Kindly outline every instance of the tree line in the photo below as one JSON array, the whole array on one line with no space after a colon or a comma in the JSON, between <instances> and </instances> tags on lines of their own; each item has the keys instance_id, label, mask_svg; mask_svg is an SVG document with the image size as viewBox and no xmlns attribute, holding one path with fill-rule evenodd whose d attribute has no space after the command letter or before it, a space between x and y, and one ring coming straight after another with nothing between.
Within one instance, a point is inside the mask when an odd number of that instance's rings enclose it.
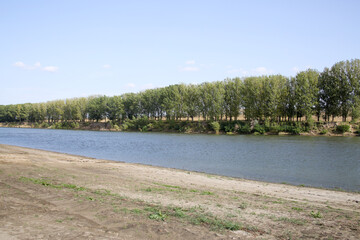
<instances>
[{"instance_id":1,"label":"tree line","mask_svg":"<svg viewBox=\"0 0 360 240\"><path fill-rule=\"evenodd\" d=\"M213 121L226 120L236 120L242 113L246 120L270 121L274 122L285 121L296 121L303 119L309 120L316 115L318 120L332 121L336 117L342 117L343 121L347 121L350 116L355 122L360 116L360 59L354 59L336 63L330 68L325 68L322 72L312 69L300 72L294 77L288 77L277 75L226 79L222 81L210 82L205 82L201 84L178 84L156 89L150 89L137 93L127 93L117 96L92 96L85 98L78 98L50 101L42 103L30 103L10 105L0 105L0 122L21 122L25 121L34 122L84 121L88 120L99 121L104 119L114 121L144 117L157 120L165 118L169 120L175 120L200 118Z\"/></svg>"}]
</instances>

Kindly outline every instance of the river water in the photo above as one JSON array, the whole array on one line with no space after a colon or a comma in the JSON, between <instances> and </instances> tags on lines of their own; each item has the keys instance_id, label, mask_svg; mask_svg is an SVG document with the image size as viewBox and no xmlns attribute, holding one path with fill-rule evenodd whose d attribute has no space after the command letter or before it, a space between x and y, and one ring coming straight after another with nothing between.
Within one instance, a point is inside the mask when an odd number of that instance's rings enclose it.
<instances>
[{"instance_id":1,"label":"river water","mask_svg":"<svg viewBox=\"0 0 360 240\"><path fill-rule=\"evenodd\" d=\"M232 136L220 135L198 135L159 133L83 131L15 128L0 128L0 143L73 154L103 159L175 168L264 181L330 188L340 188L352 191L360 191L360 137L325 137L291 136L263 136L241 135Z\"/></svg>"}]
</instances>

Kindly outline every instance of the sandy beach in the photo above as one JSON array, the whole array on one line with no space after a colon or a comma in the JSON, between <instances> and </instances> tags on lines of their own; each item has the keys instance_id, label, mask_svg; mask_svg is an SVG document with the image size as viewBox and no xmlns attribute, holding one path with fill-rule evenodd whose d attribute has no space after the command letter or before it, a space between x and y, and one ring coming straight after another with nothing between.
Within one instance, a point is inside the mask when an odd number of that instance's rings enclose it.
<instances>
[{"instance_id":1,"label":"sandy beach","mask_svg":"<svg viewBox=\"0 0 360 240\"><path fill-rule=\"evenodd\" d=\"M360 193L355 193L246 180L187 171L104 160L5 145L0 145L0 239L315 239L360 239Z\"/></svg>"}]
</instances>

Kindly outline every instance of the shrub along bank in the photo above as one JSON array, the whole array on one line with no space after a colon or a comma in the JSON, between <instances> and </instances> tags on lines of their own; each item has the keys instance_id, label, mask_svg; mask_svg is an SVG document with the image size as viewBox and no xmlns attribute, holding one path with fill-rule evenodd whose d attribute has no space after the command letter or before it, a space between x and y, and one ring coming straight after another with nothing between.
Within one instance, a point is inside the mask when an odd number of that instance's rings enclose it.
<instances>
[{"instance_id":1,"label":"shrub along bank","mask_svg":"<svg viewBox=\"0 0 360 240\"><path fill-rule=\"evenodd\" d=\"M312 122L282 122L276 123L267 121L263 122L253 121L192 121L162 120L151 120L145 117L134 119L127 119L121 122L116 121L102 122L56 122L50 123L46 122L38 123L25 122L21 123L0 123L2 127L24 127L37 128L60 129L87 130L114 131L128 131L151 132L164 132L187 133L223 134L231 135L238 134L271 135L287 134L292 135L352 135L356 135L360 134L360 123L344 123Z\"/></svg>"}]
</instances>

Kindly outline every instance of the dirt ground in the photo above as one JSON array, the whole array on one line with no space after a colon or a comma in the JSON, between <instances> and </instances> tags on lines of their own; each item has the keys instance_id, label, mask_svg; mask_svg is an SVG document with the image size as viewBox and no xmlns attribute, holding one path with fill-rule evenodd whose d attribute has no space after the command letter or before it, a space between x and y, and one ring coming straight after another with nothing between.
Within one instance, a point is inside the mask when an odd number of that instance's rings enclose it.
<instances>
[{"instance_id":1,"label":"dirt ground","mask_svg":"<svg viewBox=\"0 0 360 240\"><path fill-rule=\"evenodd\" d=\"M0 145L0 239L208 239L360 239L360 194L238 179L179 170L109 161L5 145Z\"/></svg>"}]
</instances>

